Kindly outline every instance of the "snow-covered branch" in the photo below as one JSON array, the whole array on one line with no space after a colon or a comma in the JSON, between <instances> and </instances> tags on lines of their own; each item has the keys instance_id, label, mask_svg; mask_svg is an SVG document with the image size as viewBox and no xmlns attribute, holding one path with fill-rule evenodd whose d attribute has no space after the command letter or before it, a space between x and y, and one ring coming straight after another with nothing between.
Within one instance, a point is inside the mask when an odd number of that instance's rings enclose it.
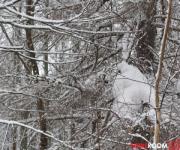
<instances>
[{"instance_id":1,"label":"snow-covered branch","mask_svg":"<svg viewBox=\"0 0 180 150\"><path fill-rule=\"evenodd\" d=\"M73 146L67 144L66 141L59 140L59 139L48 133L46 133L40 130L25 124L17 122L18 121L12 121L0 119L0 123L2 124L13 125L21 126L26 128L32 130L37 133L42 134L56 141L57 141L64 146L72 149L73 150L78 150L78 149L73 147Z\"/></svg>"}]
</instances>

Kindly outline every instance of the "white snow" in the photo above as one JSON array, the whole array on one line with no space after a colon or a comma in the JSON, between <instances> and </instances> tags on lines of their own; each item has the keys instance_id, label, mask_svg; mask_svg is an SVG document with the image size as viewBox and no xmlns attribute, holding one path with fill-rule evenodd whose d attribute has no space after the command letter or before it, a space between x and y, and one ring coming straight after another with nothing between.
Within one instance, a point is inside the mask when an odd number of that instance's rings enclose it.
<instances>
[{"instance_id":1,"label":"white snow","mask_svg":"<svg viewBox=\"0 0 180 150\"><path fill-rule=\"evenodd\" d=\"M153 87L150 86L146 77L134 66L130 65L123 61L124 62L119 63L117 67L120 72L117 76L114 83L113 88L113 94L115 98L115 101L113 105L113 111L114 111L121 117L130 119L134 121L136 120L136 119L139 115L138 113L142 105L142 100L143 102L144 103L149 103L152 107L152 108L148 114L149 114L153 121L155 119L152 117L155 113L153 107L155 106L154 104L154 100L155 96L154 95L154 91Z\"/></svg>"},{"instance_id":2,"label":"white snow","mask_svg":"<svg viewBox=\"0 0 180 150\"><path fill-rule=\"evenodd\" d=\"M147 113L146 117L147 115L151 121L151 122L155 124L156 122L156 113L154 109L150 109Z\"/></svg>"}]
</instances>

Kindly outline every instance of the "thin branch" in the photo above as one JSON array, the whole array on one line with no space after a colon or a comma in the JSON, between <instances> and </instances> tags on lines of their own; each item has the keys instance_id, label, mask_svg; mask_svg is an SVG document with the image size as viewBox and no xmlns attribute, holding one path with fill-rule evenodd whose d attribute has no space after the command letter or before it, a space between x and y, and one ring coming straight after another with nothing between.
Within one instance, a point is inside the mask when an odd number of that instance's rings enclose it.
<instances>
[{"instance_id":1,"label":"thin branch","mask_svg":"<svg viewBox=\"0 0 180 150\"><path fill-rule=\"evenodd\" d=\"M18 121L12 121L0 119L0 123L10 125L10 124L13 125L21 126L34 131L40 134L42 134L48 137L53 139L54 140L58 142L64 146L69 148L73 150L80 150L77 148L75 148L65 143L67 142L60 140L56 138L52 135L48 133L46 133L40 130L25 124L17 122Z\"/></svg>"}]
</instances>

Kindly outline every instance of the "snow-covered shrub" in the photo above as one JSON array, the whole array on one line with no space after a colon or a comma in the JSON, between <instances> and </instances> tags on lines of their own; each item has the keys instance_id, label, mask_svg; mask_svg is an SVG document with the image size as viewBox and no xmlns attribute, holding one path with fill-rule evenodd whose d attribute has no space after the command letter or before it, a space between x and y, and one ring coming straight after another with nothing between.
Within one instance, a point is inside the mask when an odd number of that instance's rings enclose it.
<instances>
[{"instance_id":1,"label":"snow-covered shrub","mask_svg":"<svg viewBox=\"0 0 180 150\"><path fill-rule=\"evenodd\" d=\"M139 112L143 112L141 110L142 104L146 104L145 103L149 104L151 108L150 109L147 113L151 120L155 121L155 116L154 105L155 99L154 101L155 96L154 92L154 88L148 84L148 80L147 79L139 70L139 69L134 66L130 65L123 61L117 66L119 71L119 73L116 78L114 82L113 89L113 94L115 98L115 100L113 106L113 111L115 111L120 117L127 118L133 121L138 120L136 119L140 116Z\"/></svg>"}]
</instances>

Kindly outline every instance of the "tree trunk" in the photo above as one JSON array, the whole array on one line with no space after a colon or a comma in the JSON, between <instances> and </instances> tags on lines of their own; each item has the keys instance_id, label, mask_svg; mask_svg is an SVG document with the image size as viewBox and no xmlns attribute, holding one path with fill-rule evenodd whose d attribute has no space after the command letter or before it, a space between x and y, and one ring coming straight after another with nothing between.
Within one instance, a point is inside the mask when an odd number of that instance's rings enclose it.
<instances>
[{"instance_id":1,"label":"tree trunk","mask_svg":"<svg viewBox=\"0 0 180 150\"><path fill-rule=\"evenodd\" d=\"M16 131L17 129L15 126L13 129L13 139L12 150L16 150L17 145L16 141L17 139L17 135L16 137L17 133Z\"/></svg>"},{"instance_id":2,"label":"tree trunk","mask_svg":"<svg viewBox=\"0 0 180 150\"><path fill-rule=\"evenodd\" d=\"M45 112L44 103L42 99L39 99L37 102L37 108L39 112L39 124L40 130L43 130L41 131L46 132L47 129L46 120ZM47 149L48 144L48 140L47 136L46 136L42 134L40 136L40 141L39 148L40 150L44 150Z\"/></svg>"},{"instance_id":3,"label":"tree trunk","mask_svg":"<svg viewBox=\"0 0 180 150\"><path fill-rule=\"evenodd\" d=\"M48 67L49 69L48 62L48 53L45 53L44 56L44 72L46 77L48 74ZM48 37L49 39L48 34L49 33L45 32L44 37L45 40L43 48L45 49L42 49L46 52L48 52L48 41L49 41ZM49 0L46 0L45 3L47 10L49 6ZM48 18L48 11L47 11L45 17L46 15L47 20Z\"/></svg>"},{"instance_id":4,"label":"tree trunk","mask_svg":"<svg viewBox=\"0 0 180 150\"><path fill-rule=\"evenodd\" d=\"M161 45L160 49L160 53L159 62L156 78L155 87L155 96L156 112L156 118L157 116L156 120L155 133L154 132L155 136L155 144L160 143L160 119L161 115L160 106L160 99L159 94L160 83L162 76L163 63L165 51L165 49L167 42L168 35L169 33L169 29L171 21L172 7L172 0L169 0L168 3L168 15L165 23L165 27L163 36Z\"/></svg>"},{"instance_id":5,"label":"tree trunk","mask_svg":"<svg viewBox=\"0 0 180 150\"><path fill-rule=\"evenodd\" d=\"M42 99L38 99L37 102L37 108L39 112L39 128L44 132L46 132L47 128L46 124L45 107L44 101ZM34 48L32 36L32 30L30 29L26 29L26 34L27 46L29 50L34 51ZM35 59L30 59L29 62L29 66L31 74L32 75L39 75L39 71L37 63ZM40 150L44 150L47 149L48 141L47 137L45 135L41 134L40 135L40 139L39 148ZM26 14L30 16L33 16L34 12L33 0L26 0L27 9L26 10ZM34 52L30 52L30 57L35 58L35 54ZM27 23L28 24L32 25L33 23L33 21L32 20L28 20Z\"/></svg>"},{"instance_id":6,"label":"tree trunk","mask_svg":"<svg viewBox=\"0 0 180 150\"><path fill-rule=\"evenodd\" d=\"M142 66L142 70L140 71L147 72L151 72L151 67L156 70L152 65L154 61L154 55L153 51L155 47L156 28L153 24L153 16L155 15L156 11L156 1L154 0L149 1L151 2L146 2L141 5L143 6L141 6L144 12L143 17L144 15L144 19L141 20L138 25L138 30L140 30L141 31L137 33L137 37L136 38L138 39L137 44L135 48L137 56L137 63L141 65Z\"/></svg>"},{"instance_id":7,"label":"tree trunk","mask_svg":"<svg viewBox=\"0 0 180 150\"><path fill-rule=\"evenodd\" d=\"M27 130L25 127L21 127L21 132L20 130L22 138L20 145L20 148L24 150L27 150L28 149L27 145L28 143ZM26 120L27 118L28 120L29 112L22 112L21 114L21 118Z\"/></svg>"}]
</instances>

